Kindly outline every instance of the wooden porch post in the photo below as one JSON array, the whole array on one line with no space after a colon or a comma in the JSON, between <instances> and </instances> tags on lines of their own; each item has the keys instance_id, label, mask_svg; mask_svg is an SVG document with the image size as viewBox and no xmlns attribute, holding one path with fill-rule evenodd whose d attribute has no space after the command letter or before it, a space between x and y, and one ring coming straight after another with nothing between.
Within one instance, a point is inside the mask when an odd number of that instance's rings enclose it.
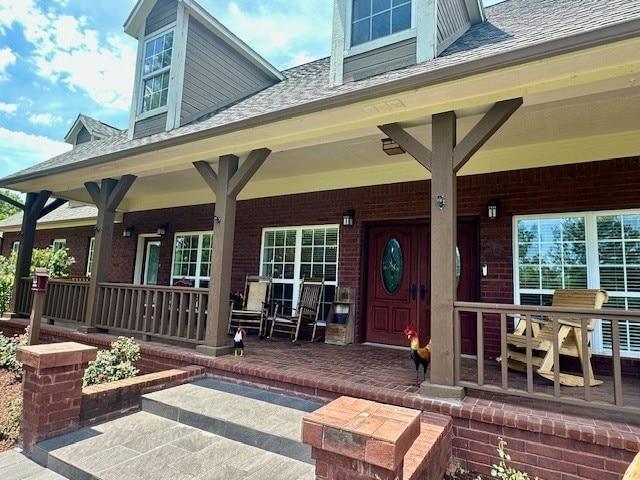
<instances>
[{"instance_id":1,"label":"wooden porch post","mask_svg":"<svg viewBox=\"0 0 640 480\"><path fill-rule=\"evenodd\" d=\"M424 382L421 387L421 393L428 396L460 399L465 396L463 389L455 386L455 358L460 352L455 352L454 304L456 297L456 281L455 277L457 228L457 185L456 174L481 147L508 119L522 104L522 97L496 103L460 142L456 145L456 117L453 111L436 114L432 120L432 152L395 123L378 127L432 173L430 210L431 214L431 327L432 352L430 382Z\"/></svg>"},{"instance_id":2,"label":"wooden porch post","mask_svg":"<svg viewBox=\"0 0 640 480\"><path fill-rule=\"evenodd\" d=\"M455 357L453 319L453 304L456 294L455 271L455 257L457 216L456 177L453 166L453 154L456 141L456 117L454 112L445 112L433 116L432 126L433 144L431 195L431 269L431 337L432 341L431 384L454 387L454 361Z\"/></svg>"},{"instance_id":3,"label":"wooden porch post","mask_svg":"<svg viewBox=\"0 0 640 480\"><path fill-rule=\"evenodd\" d=\"M98 215L95 230L95 236L94 253L86 307L85 324L78 329L86 333L97 331L96 325L98 316L98 284L107 281L111 260L115 214L116 209L137 177L133 175L125 175L119 180L108 178L102 180L100 187L94 182L86 182L85 186L98 210Z\"/></svg>"},{"instance_id":4,"label":"wooden porch post","mask_svg":"<svg viewBox=\"0 0 640 480\"><path fill-rule=\"evenodd\" d=\"M19 297L23 291L20 287L20 278L29 276L36 231L37 220L51 212L66 202L66 200L58 199L45 206L52 193L49 191L42 191L38 193L27 193L24 205L3 196L2 199L23 210L23 216L20 234L19 246L10 311L15 312L15 307L22 304L22 299Z\"/></svg>"},{"instance_id":5,"label":"wooden porch post","mask_svg":"<svg viewBox=\"0 0 640 480\"><path fill-rule=\"evenodd\" d=\"M219 356L231 353L233 349L231 340L227 334L227 324L230 305L229 300L231 280L237 196L242 189L266 159L271 152L267 149L259 149L251 152L240 168L238 168L239 160L236 155L226 155L219 157L218 173L205 161L194 162L194 166L216 195L214 217L207 321L205 335L205 343L196 347L196 351L212 356Z\"/></svg>"}]
</instances>

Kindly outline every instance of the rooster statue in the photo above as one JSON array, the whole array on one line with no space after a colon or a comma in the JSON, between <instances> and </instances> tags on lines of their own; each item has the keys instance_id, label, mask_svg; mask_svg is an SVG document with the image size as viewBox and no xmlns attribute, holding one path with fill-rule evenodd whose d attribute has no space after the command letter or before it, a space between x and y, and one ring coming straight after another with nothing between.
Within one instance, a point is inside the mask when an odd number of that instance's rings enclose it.
<instances>
[{"instance_id":1,"label":"rooster statue","mask_svg":"<svg viewBox=\"0 0 640 480\"><path fill-rule=\"evenodd\" d=\"M430 362L431 356L431 341L426 346L420 347L418 335L413 325L408 325L404 331L410 341L410 358L414 361L416 370L416 381L418 385L420 384L419 379L419 368L421 364L423 368L423 380L426 380L426 370Z\"/></svg>"}]
</instances>

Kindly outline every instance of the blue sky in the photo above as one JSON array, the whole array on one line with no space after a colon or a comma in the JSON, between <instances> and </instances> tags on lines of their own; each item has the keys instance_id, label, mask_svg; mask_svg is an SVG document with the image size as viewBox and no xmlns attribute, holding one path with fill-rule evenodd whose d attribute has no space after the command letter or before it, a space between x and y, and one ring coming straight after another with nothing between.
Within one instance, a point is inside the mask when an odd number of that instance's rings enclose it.
<instances>
[{"instance_id":1,"label":"blue sky","mask_svg":"<svg viewBox=\"0 0 640 480\"><path fill-rule=\"evenodd\" d=\"M62 141L80 112L119 128L127 127L134 71L136 41L124 33L122 26L137 0L90 1L84 0L1 0L0 5L0 178L25 168L65 151L71 147ZM275 66L282 69L327 56L330 49L332 0L197 0L199 4ZM485 0L485 4L493 4L500 0Z\"/></svg>"}]
</instances>

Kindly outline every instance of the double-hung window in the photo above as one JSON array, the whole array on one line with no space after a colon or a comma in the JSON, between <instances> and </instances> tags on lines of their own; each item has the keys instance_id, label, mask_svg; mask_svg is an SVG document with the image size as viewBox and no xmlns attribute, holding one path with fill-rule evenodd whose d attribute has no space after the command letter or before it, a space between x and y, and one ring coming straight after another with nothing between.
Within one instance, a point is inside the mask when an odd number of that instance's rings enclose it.
<instances>
[{"instance_id":1,"label":"double-hung window","mask_svg":"<svg viewBox=\"0 0 640 480\"><path fill-rule=\"evenodd\" d=\"M53 250L55 251L59 250L67 248L66 247L66 239L54 239L52 243Z\"/></svg>"},{"instance_id":2,"label":"double-hung window","mask_svg":"<svg viewBox=\"0 0 640 480\"><path fill-rule=\"evenodd\" d=\"M324 225L320 226L307 226L264 229L262 238L261 275L271 275L273 279L272 299L285 314L290 314L297 304L301 279L305 277L324 277L325 285L319 321L325 321L330 306L334 299L337 282L338 252L338 235L339 229L337 225Z\"/></svg>"},{"instance_id":3,"label":"double-hung window","mask_svg":"<svg viewBox=\"0 0 640 480\"><path fill-rule=\"evenodd\" d=\"M607 291L609 299L604 308L640 309L640 211L614 211L518 217L514 218L514 246L515 298L517 303L528 305L550 305L555 288L601 288ZM640 324L632 322L620 322L621 354L631 357L640 357ZM611 324L606 320L599 323L592 340L593 352L610 355L612 349Z\"/></svg>"},{"instance_id":4,"label":"double-hung window","mask_svg":"<svg viewBox=\"0 0 640 480\"><path fill-rule=\"evenodd\" d=\"M351 46L355 46L410 29L412 24L412 0L353 0L351 23Z\"/></svg>"},{"instance_id":5,"label":"double-hung window","mask_svg":"<svg viewBox=\"0 0 640 480\"><path fill-rule=\"evenodd\" d=\"M179 233L175 234L173 259L171 283L173 285L190 286L198 288L209 288L212 245L212 232L191 232L189 233Z\"/></svg>"},{"instance_id":6,"label":"double-hung window","mask_svg":"<svg viewBox=\"0 0 640 480\"><path fill-rule=\"evenodd\" d=\"M142 113L148 112L163 107L167 105L173 45L173 31L169 31L145 41L142 63L142 95L140 111Z\"/></svg>"}]
</instances>

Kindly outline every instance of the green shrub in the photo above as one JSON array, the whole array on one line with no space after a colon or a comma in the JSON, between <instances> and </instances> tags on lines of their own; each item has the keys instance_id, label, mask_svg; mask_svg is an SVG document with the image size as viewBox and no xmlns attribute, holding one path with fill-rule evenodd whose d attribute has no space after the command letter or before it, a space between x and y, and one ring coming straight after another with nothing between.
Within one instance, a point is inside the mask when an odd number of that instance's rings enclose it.
<instances>
[{"instance_id":1,"label":"green shrub","mask_svg":"<svg viewBox=\"0 0 640 480\"><path fill-rule=\"evenodd\" d=\"M499 465L492 465L491 476L499 478L503 480L529 480L530 478L527 473L522 472L512 467L507 465L507 462L512 461L510 455L505 450L505 446L508 444L500 437L497 450L500 460Z\"/></svg>"},{"instance_id":2,"label":"green shrub","mask_svg":"<svg viewBox=\"0 0 640 480\"><path fill-rule=\"evenodd\" d=\"M27 345L28 341L29 327L27 327L22 335L15 335L12 337L6 337L0 331L0 368L8 370L19 376L21 375L22 365L17 359L17 351L18 347Z\"/></svg>"},{"instance_id":3,"label":"green shrub","mask_svg":"<svg viewBox=\"0 0 640 480\"><path fill-rule=\"evenodd\" d=\"M132 365L140 356L138 344L131 338L120 336L117 340L111 343L111 349L99 351L96 360L90 362L84 374L84 386L109 382L133 377L140 371Z\"/></svg>"},{"instance_id":4,"label":"green shrub","mask_svg":"<svg viewBox=\"0 0 640 480\"><path fill-rule=\"evenodd\" d=\"M22 406L22 398L20 395L19 397L10 399L6 405L9 416L7 425L3 425L0 431L0 439L9 440L13 441L17 440L19 435Z\"/></svg>"},{"instance_id":5,"label":"green shrub","mask_svg":"<svg viewBox=\"0 0 640 480\"><path fill-rule=\"evenodd\" d=\"M50 246L44 249L35 249L33 250L30 273L33 276L36 267L46 268L49 275L52 278L68 276L69 272L69 268L76 260L72 257L68 256L68 248L62 248L55 250Z\"/></svg>"}]
</instances>

